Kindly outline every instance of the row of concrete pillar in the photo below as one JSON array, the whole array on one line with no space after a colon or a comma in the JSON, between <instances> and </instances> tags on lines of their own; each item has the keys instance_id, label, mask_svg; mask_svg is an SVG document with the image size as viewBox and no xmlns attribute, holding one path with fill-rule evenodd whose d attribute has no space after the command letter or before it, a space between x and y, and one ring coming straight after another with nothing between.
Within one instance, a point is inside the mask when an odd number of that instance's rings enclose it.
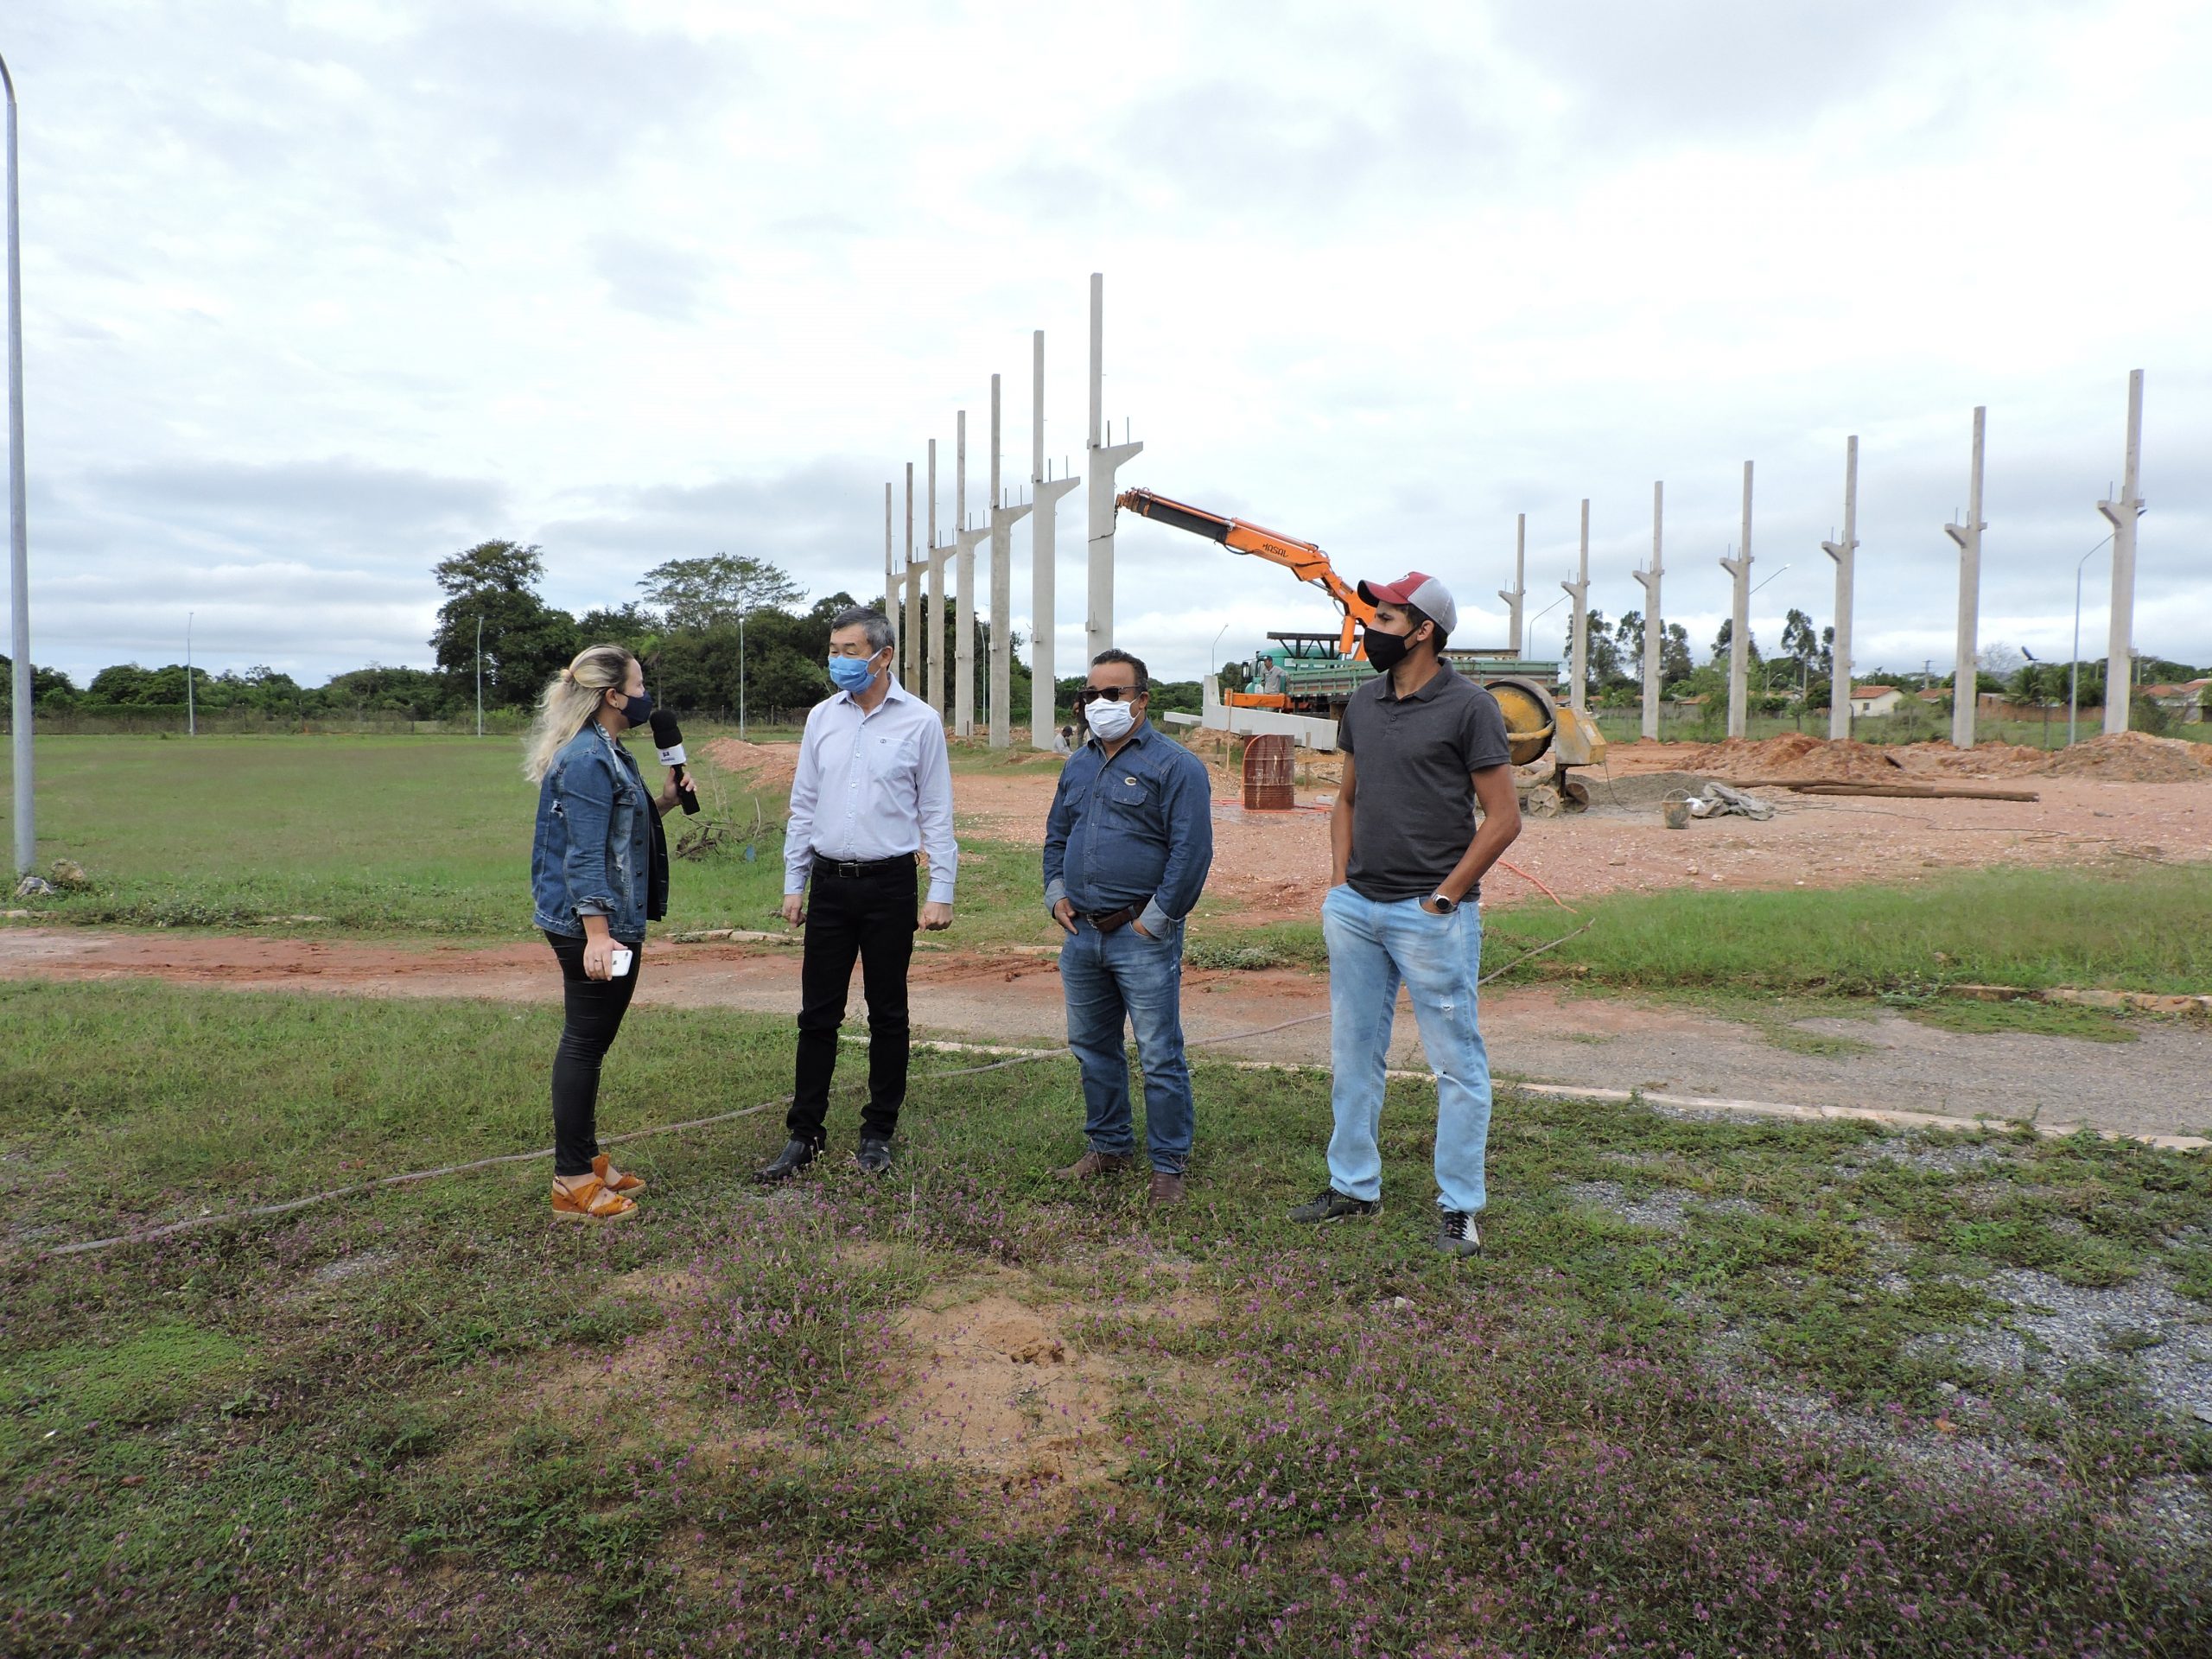
<instances>
[{"instance_id":1,"label":"row of concrete pillar","mask_svg":"<svg viewBox=\"0 0 2212 1659\"><path fill-rule=\"evenodd\" d=\"M955 412L955 497L957 514L949 538L940 542L938 519L937 439L928 440L926 454L926 545L918 559L914 537L914 467L906 466L906 531L903 564L895 555L893 483L886 483L885 596L900 650L902 682L922 695L960 737L975 733L976 548L988 543L987 741L994 748L1011 745L1011 575L1013 527L1025 518L1031 519L1032 691L1028 741L1040 749L1053 742L1058 503L1079 482L1073 475L1050 476L1045 452L1045 334L1033 333L1032 469L1027 500L1012 500L1001 480L1001 377L991 375L988 521L971 525L967 488L966 410ZM1143 449L1141 442L1112 443L1103 417L1103 275L1090 277L1089 434L1086 448L1088 499L1086 660L1113 645L1115 505L1117 469ZM946 563L953 570L955 628L950 687L944 645Z\"/></svg>"},{"instance_id":2,"label":"row of concrete pillar","mask_svg":"<svg viewBox=\"0 0 2212 1659\"><path fill-rule=\"evenodd\" d=\"M2113 527L2112 598L2107 645L2107 683L2122 689L2104 700L2104 731L2127 730L2131 708L2126 688L2131 657L2137 520L2145 507L2139 492L2143 371L2130 372L2123 484L2119 499L2095 504ZM1847 438L1841 539L1820 544L1836 566L1830 735L1840 739L1849 735L1853 665L1852 640L1859 439ZM1967 522L1943 526L1959 550L1956 658L1961 688L1969 684L1976 659L1981 552L1986 407L1974 410ZM1754 463L1744 462L1739 542L1719 563L1732 579L1727 729L1730 736L1743 736L1747 726ZM1644 590L1643 734L1649 740L1658 736L1662 622L1663 483L1654 482L1652 556L1633 574ZM1570 626L1570 702L1581 709L1586 696L1590 502L1580 503L1580 535L1577 578L1560 584L1573 602ZM1526 514L1516 524L1514 588L1498 591L1508 607L1510 647L1517 658L1523 649L1522 609L1525 599ZM1951 741L1968 748L1975 741L1976 698L1955 695Z\"/></svg>"}]
</instances>

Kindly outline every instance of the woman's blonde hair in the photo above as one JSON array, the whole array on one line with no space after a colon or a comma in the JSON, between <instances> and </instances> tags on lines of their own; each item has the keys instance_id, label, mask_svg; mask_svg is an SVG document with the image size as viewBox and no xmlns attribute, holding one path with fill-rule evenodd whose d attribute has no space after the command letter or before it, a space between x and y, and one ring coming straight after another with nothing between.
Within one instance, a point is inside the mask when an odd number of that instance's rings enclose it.
<instances>
[{"instance_id":1,"label":"woman's blonde hair","mask_svg":"<svg viewBox=\"0 0 2212 1659\"><path fill-rule=\"evenodd\" d=\"M601 644L587 647L563 670L550 679L538 697L535 716L525 740L524 774L532 783L541 781L562 747L575 735L601 704L604 690L621 688L626 682L630 664L635 660L632 652L617 644Z\"/></svg>"}]
</instances>

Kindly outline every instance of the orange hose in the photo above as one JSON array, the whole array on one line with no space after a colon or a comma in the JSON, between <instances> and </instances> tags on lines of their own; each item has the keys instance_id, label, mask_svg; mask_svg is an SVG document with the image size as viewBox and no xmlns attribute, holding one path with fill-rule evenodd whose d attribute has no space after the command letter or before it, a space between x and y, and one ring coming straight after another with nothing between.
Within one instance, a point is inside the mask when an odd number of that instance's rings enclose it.
<instances>
[{"instance_id":1,"label":"orange hose","mask_svg":"<svg viewBox=\"0 0 2212 1659\"><path fill-rule=\"evenodd\" d=\"M1580 913L1542 881L1524 870L1505 860L1498 859L1497 865L1531 883L1562 908L1573 913Z\"/></svg>"}]
</instances>

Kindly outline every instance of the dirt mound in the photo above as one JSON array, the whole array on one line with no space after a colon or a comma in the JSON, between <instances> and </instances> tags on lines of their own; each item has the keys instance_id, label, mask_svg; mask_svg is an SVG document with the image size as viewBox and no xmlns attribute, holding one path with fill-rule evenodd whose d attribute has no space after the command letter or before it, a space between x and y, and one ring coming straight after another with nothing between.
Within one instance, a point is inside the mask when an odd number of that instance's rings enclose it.
<instances>
[{"instance_id":1,"label":"dirt mound","mask_svg":"<svg viewBox=\"0 0 2212 1659\"><path fill-rule=\"evenodd\" d=\"M741 779L748 787L761 791L788 791L795 774L798 752L798 745L761 745L734 738L720 738L703 745L706 755L719 767Z\"/></svg>"},{"instance_id":2,"label":"dirt mound","mask_svg":"<svg viewBox=\"0 0 2212 1659\"><path fill-rule=\"evenodd\" d=\"M1865 782L1893 781L1899 776L1899 765L1890 751L1852 740L1833 741L1800 732L1758 741L1734 739L1694 749L1683 759L1683 769L1739 782L1761 780Z\"/></svg>"},{"instance_id":3,"label":"dirt mound","mask_svg":"<svg viewBox=\"0 0 2212 1659\"><path fill-rule=\"evenodd\" d=\"M2140 783L2197 781L2212 779L2212 760L2208 760L2208 746L2183 740L2164 739L2134 731L2095 737L2056 752L2042 769L2048 775Z\"/></svg>"},{"instance_id":4,"label":"dirt mound","mask_svg":"<svg viewBox=\"0 0 2212 1659\"><path fill-rule=\"evenodd\" d=\"M1914 776L1998 778L2032 775L2044 772L2051 758L2050 752L2035 747L1995 742L1977 745L1970 750L1961 750L1945 741L1902 746L1892 752L1901 770Z\"/></svg>"}]
</instances>

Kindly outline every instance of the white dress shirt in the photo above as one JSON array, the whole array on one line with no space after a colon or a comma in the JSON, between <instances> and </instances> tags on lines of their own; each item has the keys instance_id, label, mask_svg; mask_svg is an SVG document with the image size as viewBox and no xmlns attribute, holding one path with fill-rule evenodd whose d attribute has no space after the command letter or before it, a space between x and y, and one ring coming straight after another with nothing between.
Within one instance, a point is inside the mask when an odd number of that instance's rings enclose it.
<instances>
[{"instance_id":1,"label":"white dress shirt","mask_svg":"<svg viewBox=\"0 0 2212 1659\"><path fill-rule=\"evenodd\" d=\"M924 850L929 855L928 902L953 901L958 853L952 826L952 796L945 730L933 709L903 690L893 676L883 701L865 713L849 693L839 692L810 709L791 792L785 847L785 894L804 893L814 860L872 861Z\"/></svg>"}]
</instances>

